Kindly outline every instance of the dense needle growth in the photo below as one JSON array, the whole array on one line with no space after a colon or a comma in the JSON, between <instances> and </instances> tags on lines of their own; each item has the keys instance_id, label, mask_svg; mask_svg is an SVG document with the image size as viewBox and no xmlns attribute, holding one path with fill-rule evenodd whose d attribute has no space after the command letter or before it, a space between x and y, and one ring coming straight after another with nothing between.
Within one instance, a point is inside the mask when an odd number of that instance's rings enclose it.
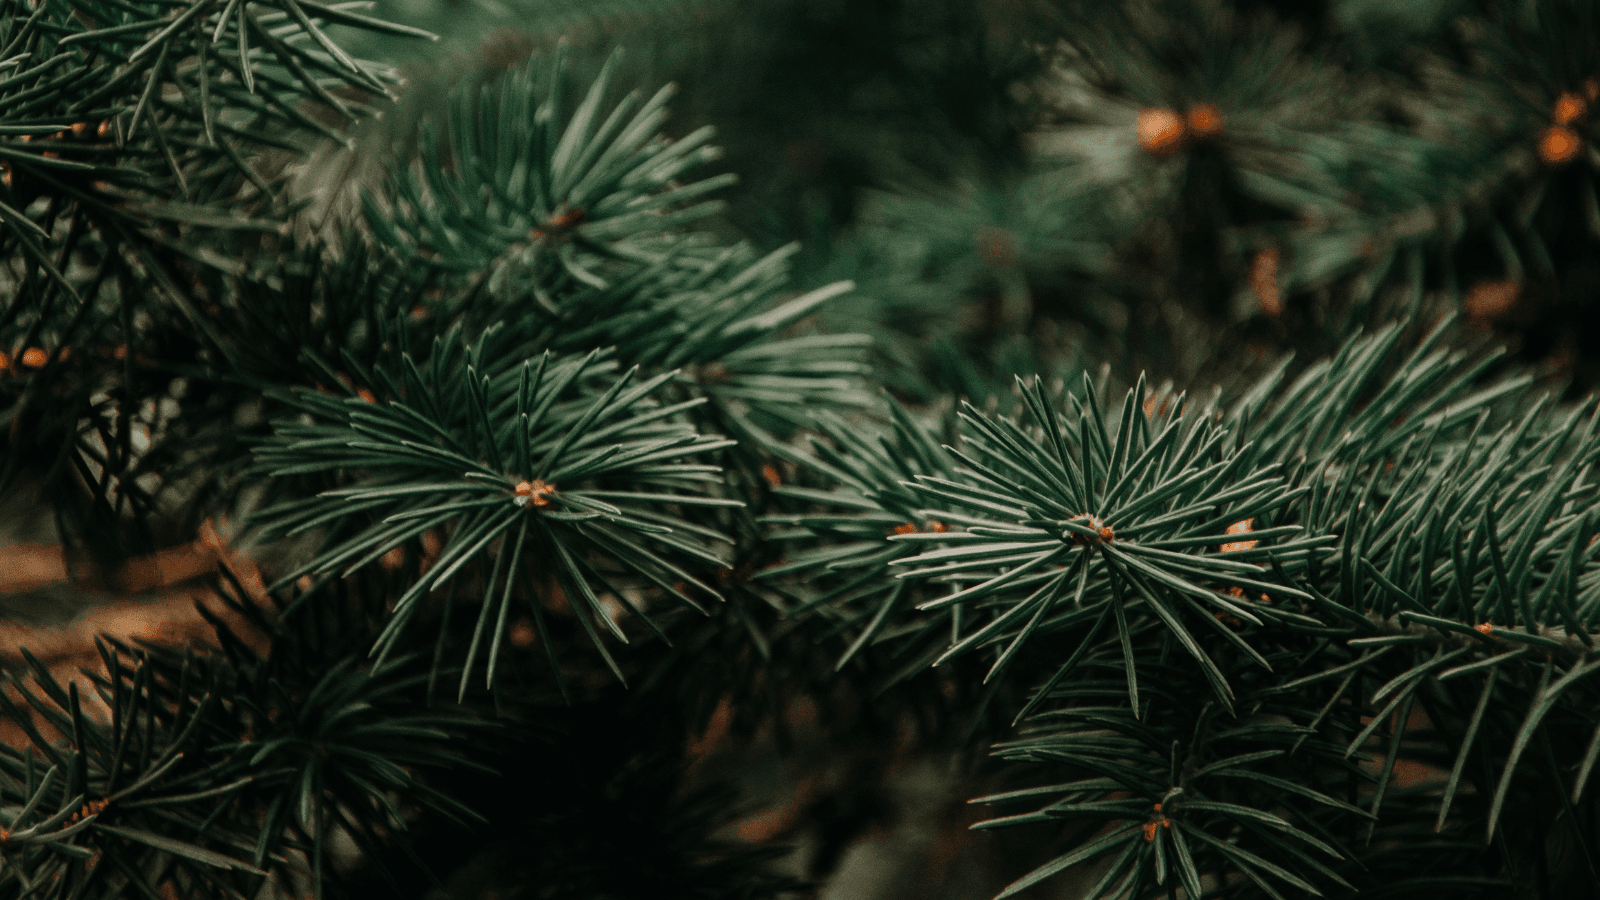
<instances>
[{"instance_id":1,"label":"dense needle growth","mask_svg":"<svg viewBox=\"0 0 1600 900\"><path fill-rule=\"evenodd\" d=\"M918 15L878 1L847 13L780 3L545 3L469 55L408 72L365 60L432 37L348 3L317 0L0 0L0 391L5 489L37 498L77 588L104 598L139 591L125 565L224 528L252 560L204 567L205 642L107 633L71 667L19 649L0 692L0 897L850 897L838 861L894 816L870 805L907 760L937 758L975 811L951 859L991 839L988 867L928 896L1588 898L1600 890L1600 647L1600 407L1594 400L1600 255L1600 12L1582 0L1386 4L1337 0L1275 15L1264 3L1164 0L1108 5L1046 0L981 11L943 0ZM765 826L733 777L761 751L795 767L855 766L841 783L813 774ZM803 89L772 72L823 70L829 20L882 45ZM461 17L449 46L500 15L487 5Z\"/></svg>"}]
</instances>

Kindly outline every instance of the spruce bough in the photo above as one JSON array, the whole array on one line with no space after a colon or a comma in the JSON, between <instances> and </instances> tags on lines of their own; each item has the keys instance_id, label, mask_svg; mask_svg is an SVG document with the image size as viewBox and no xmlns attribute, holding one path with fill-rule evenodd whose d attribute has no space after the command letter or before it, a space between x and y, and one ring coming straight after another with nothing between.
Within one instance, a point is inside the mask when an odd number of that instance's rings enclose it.
<instances>
[{"instance_id":1,"label":"spruce bough","mask_svg":"<svg viewBox=\"0 0 1600 900\"><path fill-rule=\"evenodd\" d=\"M487 767L477 748L505 726L496 707L550 684L574 704L649 670L638 645L679 640L701 614L769 659L777 652L752 605L774 608L835 652L838 675L893 686L947 665L973 684L990 714L976 729L1017 788L975 799L995 812L979 829L1048 829L1063 850L1001 892L1005 897L1076 866L1094 873L1093 897L1496 892L1547 867L1547 833L1570 834L1592 873L1599 577L1592 469L1600 450L1596 404L1556 405L1482 353L1456 349L1455 323L1379 328L1289 377L1289 363L1228 397L1027 376L993 408L909 409L874 394L861 336L820 331L812 313L848 294L848 282L787 294L790 248L766 253L695 230L731 178L683 179L716 156L705 130L670 142L661 135L668 92L611 100L611 66L575 95L561 56L455 92L449 111L360 198L361 218L333 237L293 237L297 204L260 171L267 146L290 156L336 129L302 111L314 99L356 121L386 88L384 73L345 55L321 30L326 23L397 30L335 5L201 2L170 8L7 4L0 13L1 130L9 180L0 198L12 372L7 472L57 485L72 528L125 551L172 511L253 511L253 534L276 549L264 596L224 574L215 594L267 642L257 645L218 620L215 647L200 652L107 639L85 689L31 658L0 699L27 742L0 748L0 894L19 897L257 896L264 883L320 894L355 890L329 862L334 834L382 860L418 820L473 824L479 813L442 788L442 773ZM755 859L722 850L717 879L778 891ZM159 412L176 376L189 385L176 414Z\"/></svg>"}]
</instances>

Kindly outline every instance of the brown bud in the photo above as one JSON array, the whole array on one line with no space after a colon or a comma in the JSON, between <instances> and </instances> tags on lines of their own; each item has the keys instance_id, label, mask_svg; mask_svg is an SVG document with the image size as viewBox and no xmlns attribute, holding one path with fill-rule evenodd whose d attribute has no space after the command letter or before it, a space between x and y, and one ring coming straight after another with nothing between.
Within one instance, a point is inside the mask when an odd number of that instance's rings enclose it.
<instances>
[{"instance_id":1,"label":"brown bud","mask_svg":"<svg viewBox=\"0 0 1600 900\"><path fill-rule=\"evenodd\" d=\"M1480 282L1472 287L1462 301L1463 308L1471 318L1479 320L1492 320L1503 316L1514 308L1520 295L1521 285L1514 279L1489 282Z\"/></svg>"},{"instance_id":2,"label":"brown bud","mask_svg":"<svg viewBox=\"0 0 1600 900\"><path fill-rule=\"evenodd\" d=\"M1558 166L1569 162L1576 158L1582 146L1582 141L1574 130L1563 125L1551 125L1541 133L1538 146L1538 155L1547 165Z\"/></svg>"},{"instance_id":3,"label":"brown bud","mask_svg":"<svg viewBox=\"0 0 1600 900\"><path fill-rule=\"evenodd\" d=\"M1267 247L1259 249L1251 261L1249 277L1250 288L1257 298L1264 312L1269 316L1275 318L1281 314L1284 308L1278 280L1278 273L1281 254L1276 247Z\"/></svg>"},{"instance_id":4,"label":"brown bud","mask_svg":"<svg viewBox=\"0 0 1600 900\"><path fill-rule=\"evenodd\" d=\"M1563 92L1558 98L1554 105L1552 119L1555 124L1562 126L1569 125L1583 116L1587 110L1587 104L1584 98L1573 92Z\"/></svg>"},{"instance_id":5,"label":"brown bud","mask_svg":"<svg viewBox=\"0 0 1600 900\"><path fill-rule=\"evenodd\" d=\"M530 502L536 507L544 507L549 505L549 496L555 492L555 486L538 479L531 482L527 481L519 482L514 489L514 502L519 506L526 506Z\"/></svg>"},{"instance_id":6,"label":"brown bud","mask_svg":"<svg viewBox=\"0 0 1600 900\"><path fill-rule=\"evenodd\" d=\"M1222 131L1223 123L1220 111L1214 104L1199 104L1189 110L1186 117L1188 129L1195 137L1203 139L1213 137Z\"/></svg>"},{"instance_id":7,"label":"brown bud","mask_svg":"<svg viewBox=\"0 0 1600 900\"><path fill-rule=\"evenodd\" d=\"M1186 126L1183 118L1170 109L1156 108L1146 108L1139 112L1136 124L1138 143L1141 149L1156 156L1166 156L1178 150L1182 145L1186 136Z\"/></svg>"}]
</instances>

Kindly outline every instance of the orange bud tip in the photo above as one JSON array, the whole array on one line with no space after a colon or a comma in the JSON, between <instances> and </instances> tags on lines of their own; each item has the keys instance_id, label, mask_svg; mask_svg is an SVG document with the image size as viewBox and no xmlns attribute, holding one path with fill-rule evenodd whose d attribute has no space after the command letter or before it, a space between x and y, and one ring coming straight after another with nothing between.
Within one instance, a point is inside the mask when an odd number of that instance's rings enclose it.
<instances>
[{"instance_id":1,"label":"orange bud tip","mask_svg":"<svg viewBox=\"0 0 1600 900\"><path fill-rule=\"evenodd\" d=\"M1277 318L1282 312L1284 308L1278 277L1281 254L1277 247L1264 247L1257 251L1251 262L1249 274L1249 284L1263 311L1271 318Z\"/></svg>"},{"instance_id":2,"label":"orange bud tip","mask_svg":"<svg viewBox=\"0 0 1600 900\"><path fill-rule=\"evenodd\" d=\"M563 205L555 211L548 221L549 225L558 230L567 230L583 223L586 217L586 212L580 208Z\"/></svg>"},{"instance_id":3,"label":"orange bud tip","mask_svg":"<svg viewBox=\"0 0 1600 900\"><path fill-rule=\"evenodd\" d=\"M1581 96L1572 92L1563 92L1556 101L1553 107L1552 119L1555 125L1562 126L1569 125L1583 116L1587 110L1587 101Z\"/></svg>"},{"instance_id":4,"label":"orange bud tip","mask_svg":"<svg viewBox=\"0 0 1600 900\"><path fill-rule=\"evenodd\" d=\"M519 648L526 648L533 643L537 635L531 624L525 619L519 619L511 628L508 634L508 639L512 646Z\"/></svg>"},{"instance_id":5,"label":"orange bud tip","mask_svg":"<svg viewBox=\"0 0 1600 900\"><path fill-rule=\"evenodd\" d=\"M1463 310L1473 319L1483 321L1498 319L1511 311L1517 304L1521 290L1520 282L1510 279L1490 282L1480 282L1473 286L1462 300Z\"/></svg>"},{"instance_id":6,"label":"orange bud tip","mask_svg":"<svg viewBox=\"0 0 1600 900\"><path fill-rule=\"evenodd\" d=\"M1186 136L1186 127L1184 119L1171 109L1147 108L1139 112L1136 122L1137 137L1140 148L1155 156L1165 156L1177 151L1181 146Z\"/></svg>"},{"instance_id":7,"label":"orange bud tip","mask_svg":"<svg viewBox=\"0 0 1600 900\"><path fill-rule=\"evenodd\" d=\"M1233 552L1252 549L1259 544L1257 540L1242 540L1222 544L1219 549L1223 553ZM1226 533L1230 535L1246 534L1253 532L1253 518L1230 524L1226 529Z\"/></svg>"},{"instance_id":8,"label":"orange bud tip","mask_svg":"<svg viewBox=\"0 0 1600 900\"><path fill-rule=\"evenodd\" d=\"M519 506L526 506L530 503L536 507L541 508L549 505L549 496L555 493L555 486L537 479L530 482L526 481L519 482L514 489L514 503Z\"/></svg>"},{"instance_id":9,"label":"orange bud tip","mask_svg":"<svg viewBox=\"0 0 1600 900\"><path fill-rule=\"evenodd\" d=\"M1223 127L1223 120L1219 109L1214 104L1200 104L1191 108L1188 112L1186 118L1188 129L1195 136L1202 139L1213 137L1221 132Z\"/></svg>"},{"instance_id":10,"label":"orange bud tip","mask_svg":"<svg viewBox=\"0 0 1600 900\"><path fill-rule=\"evenodd\" d=\"M1107 543L1114 542L1115 538L1114 530L1097 516L1087 514L1087 521L1081 524L1095 531L1095 535L1091 537L1075 532L1065 532L1063 536L1065 540L1065 534L1072 534L1071 543L1078 546L1088 546L1100 543Z\"/></svg>"},{"instance_id":11,"label":"orange bud tip","mask_svg":"<svg viewBox=\"0 0 1600 900\"><path fill-rule=\"evenodd\" d=\"M385 570L392 571L399 569L404 564L406 556L404 548L397 546L387 552L379 558L379 566Z\"/></svg>"},{"instance_id":12,"label":"orange bud tip","mask_svg":"<svg viewBox=\"0 0 1600 900\"><path fill-rule=\"evenodd\" d=\"M32 369L41 369L47 364L49 357L47 353L41 348L33 347L24 351L20 358L20 362L24 367Z\"/></svg>"},{"instance_id":13,"label":"orange bud tip","mask_svg":"<svg viewBox=\"0 0 1600 900\"><path fill-rule=\"evenodd\" d=\"M1578 157L1583 142L1574 130L1564 125L1552 125L1542 131L1538 144L1538 156L1546 165L1557 166L1565 164Z\"/></svg>"}]
</instances>

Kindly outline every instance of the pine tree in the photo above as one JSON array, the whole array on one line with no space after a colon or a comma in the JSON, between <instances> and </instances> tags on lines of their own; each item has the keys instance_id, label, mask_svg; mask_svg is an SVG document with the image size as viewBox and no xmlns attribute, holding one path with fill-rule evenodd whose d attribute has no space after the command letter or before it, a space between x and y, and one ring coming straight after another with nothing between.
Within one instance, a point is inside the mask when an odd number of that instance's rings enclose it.
<instances>
[{"instance_id":1,"label":"pine tree","mask_svg":"<svg viewBox=\"0 0 1600 900\"><path fill-rule=\"evenodd\" d=\"M940 893L1127 898L1340 896L1583 897L1595 894L1600 602L1599 405L1571 388L1591 385L1600 228L1600 23L1587 0L1474 0L1396 11L1360 0L1288 8L1207 0L902 7L662 2L542 5L471 57L409 74L367 59L432 34L323 0L0 0L0 376L6 488L49 514L73 584L101 595L133 594L195 574L204 639L106 633L78 671L22 647L0 693L0 897L774 897L815 895L864 822L886 822L883 783L916 752L948 759L1000 855L991 872ZM804 871L704 750L715 742L837 754L838 789L800 811L815 827ZM778 80L718 93L758 61L828 67L828 50L796 51L782 34L729 51L777 10L821 34L854 24L885 51L808 94ZM680 74L689 110L727 121L746 184L724 166L711 122L669 118L675 92L645 75ZM175 576L162 554L199 545L205 564ZM486 5L446 42L475 39L498 12ZM814 189L829 153L843 157L820 207ZM640 33L665 23L682 39L652 45ZM970 86L958 104L926 84Z\"/></svg>"}]
</instances>

